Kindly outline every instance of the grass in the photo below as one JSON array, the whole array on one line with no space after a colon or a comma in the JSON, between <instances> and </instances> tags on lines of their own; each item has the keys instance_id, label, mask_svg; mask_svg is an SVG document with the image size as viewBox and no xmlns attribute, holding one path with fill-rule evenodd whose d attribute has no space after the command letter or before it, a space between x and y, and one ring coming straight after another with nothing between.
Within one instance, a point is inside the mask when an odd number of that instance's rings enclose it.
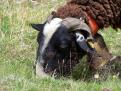
<instances>
[{"instance_id":1,"label":"grass","mask_svg":"<svg viewBox=\"0 0 121 91\"><path fill-rule=\"evenodd\" d=\"M0 91L99 91L104 88L108 88L113 90L114 91L121 91L121 80L116 78L111 79L111 78L103 82L98 82L94 81L90 82L79 81L75 81L71 79L62 78L60 79L46 78L42 79L36 78L33 72L33 68L32 67L35 60L36 53L36 49L37 45L36 40L37 32L30 27L29 24L32 23L38 23L43 22L52 10L56 10L58 6L62 5L64 2L64 0L51 0L53 1L45 0L40 0L39 4L36 5L32 3L28 0L21 0L24 2L15 2L20 0L1 0L0 3ZM103 31L101 32L109 48L114 55L121 55L121 31L116 32L110 28L105 30L107 30L108 31Z\"/></svg>"}]
</instances>

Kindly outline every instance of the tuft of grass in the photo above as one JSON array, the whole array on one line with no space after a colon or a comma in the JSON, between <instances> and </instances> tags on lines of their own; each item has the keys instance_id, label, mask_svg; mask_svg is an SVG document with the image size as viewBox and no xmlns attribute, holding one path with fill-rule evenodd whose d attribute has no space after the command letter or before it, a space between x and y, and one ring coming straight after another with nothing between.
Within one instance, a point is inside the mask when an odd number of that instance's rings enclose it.
<instances>
[{"instance_id":1,"label":"tuft of grass","mask_svg":"<svg viewBox=\"0 0 121 91\"><path fill-rule=\"evenodd\" d=\"M9 17L5 16L5 18L4 16L1 22L1 31L5 33L6 32L10 31L10 22Z\"/></svg>"},{"instance_id":2,"label":"tuft of grass","mask_svg":"<svg viewBox=\"0 0 121 91\"><path fill-rule=\"evenodd\" d=\"M35 60L36 50L37 45L36 40L37 32L28 25L31 23L40 23L44 22L46 18L50 13L52 10L56 10L56 8L62 5L66 2L63 0L36 0L40 2L35 3L30 0L1 0L0 3L0 91L99 91L104 88L108 88L113 90L114 91L121 91L121 80L120 80L116 78L110 78L110 79L103 82L97 82L93 81L91 82L77 81L72 80L74 79L59 78L61 79L45 78L41 79L35 77L32 66L33 66ZM121 55L121 36L121 31L116 32L110 28L106 31L102 31L101 34L103 35L106 42L109 48L114 55Z\"/></svg>"}]
</instances>

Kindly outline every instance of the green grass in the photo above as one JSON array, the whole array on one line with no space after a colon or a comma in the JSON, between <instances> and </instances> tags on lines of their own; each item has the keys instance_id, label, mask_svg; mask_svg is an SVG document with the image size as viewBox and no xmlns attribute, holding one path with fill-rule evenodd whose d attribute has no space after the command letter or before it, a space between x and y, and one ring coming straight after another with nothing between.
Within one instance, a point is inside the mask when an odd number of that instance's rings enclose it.
<instances>
[{"instance_id":1,"label":"green grass","mask_svg":"<svg viewBox=\"0 0 121 91\"><path fill-rule=\"evenodd\" d=\"M61 78L62 79L46 78L42 79L36 78L33 72L33 68L32 67L34 63L36 54L36 49L37 45L36 40L37 32L30 27L29 24L32 23L38 23L43 22L52 10L56 10L58 6L62 5L64 2L64 0L51 0L53 1L45 0L40 0L39 5L33 5L29 0L21 3L16 3L15 0L3 0L1 1L0 2L0 91L99 91L104 88L109 88L113 90L114 91L121 91L121 80L115 78L106 80L107 81L101 82L94 82L96 81L89 82L79 81L75 81L71 79ZM115 55L121 55L121 31L116 32L110 28L106 31L101 32L111 52Z\"/></svg>"}]
</instances>

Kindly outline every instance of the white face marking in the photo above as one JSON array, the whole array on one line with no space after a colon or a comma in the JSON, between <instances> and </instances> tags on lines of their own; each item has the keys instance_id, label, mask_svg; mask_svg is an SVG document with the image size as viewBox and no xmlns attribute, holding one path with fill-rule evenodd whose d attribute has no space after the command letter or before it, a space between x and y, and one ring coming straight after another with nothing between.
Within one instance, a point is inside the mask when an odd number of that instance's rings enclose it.
<instances>
[{"instance_id":1,"label":"white face marking","mask_svg":"<svg viewBox=\"0 0 121 91\"><path fill-rule=\"evenodd\" d=\"M43 54L44 50L47 46L54 33L57 31L57 27L58 29L61 25L62 19L58 18L54 18L54 19L50 21L50 22L45 24L43 32L44 37L44 41L43 45L41 49L41 54L42 54ZM41 60L40 60L43 64L44 60L43 60L41 55Z\"/></svg>"},{"instance_id":2,"label":"white face marking","mask_svg":"<svg viewBox=\"0 0 121 91\"><path fill-rule=\"evenodd\" d=\"M47 46L48 43L53 35L57 30L57 28L61 26L62 19L58 18L54 18L50 23L46 23L44 28L43 33L45 38L44 39L44 43L42 49L42 53L43 51Z\"/></svg>"},{"instance_id":3,"label":"white face marking","mask_svg":"<svg viewBox=\"0 0 121 91\"><path fill-rule=\"evenodd\" d=\"M76 38L77 36L76 40L77 42L81 42L85 40L84 36L80 33L76 33Z\"/></svg>"},{"instance_id":4,"label":"white face marking","mask_svg":"<svg viewBox=\"0 0 121 91\"><path fill-rule=\"evenodd\" d=\"M42 78L44 77L48 77L48 76L45 72L44 74L43 68L37 61L36 68L36 75Z\"/></svg>"}]
</instances>

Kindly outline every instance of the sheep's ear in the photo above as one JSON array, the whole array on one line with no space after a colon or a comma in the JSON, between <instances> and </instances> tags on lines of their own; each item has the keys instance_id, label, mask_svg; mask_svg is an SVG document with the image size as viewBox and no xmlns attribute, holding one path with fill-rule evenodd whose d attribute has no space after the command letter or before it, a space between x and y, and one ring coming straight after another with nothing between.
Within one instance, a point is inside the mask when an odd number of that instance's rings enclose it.
<instances>
[{"instance_id":1,"label":"sheep's ear","mask_svg":"<svg viewBox=\"0 0 121 91\"><path fill-rule=\"evenodd\" d=\"M36 29L38 31L42 31L44 27L44 24L31 24L32 28Z\"/></svg>"}]
</instances>

